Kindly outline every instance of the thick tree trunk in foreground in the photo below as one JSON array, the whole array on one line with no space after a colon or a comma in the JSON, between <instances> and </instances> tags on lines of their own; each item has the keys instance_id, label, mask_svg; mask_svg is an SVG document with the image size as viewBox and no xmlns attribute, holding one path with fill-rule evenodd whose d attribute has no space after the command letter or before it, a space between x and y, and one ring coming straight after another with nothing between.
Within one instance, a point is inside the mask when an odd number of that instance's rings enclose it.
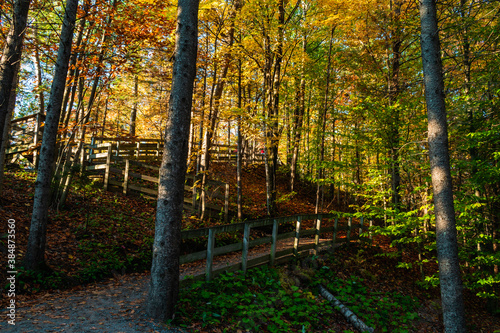
<instances>
[{"instance_id":1,"label":"thick tree trunk in foreground","mask_svg":"<svg viewBox=\"0 0 500 333\"><path fill-rule=\"evenodd\" d=\"M446 332L466 332L462 291L462 284L458 256L457 237L448 149L448 139L443 80L435 0L421 0L420 5L421 33L421 43L425 90L428 118L428 138L436 221L436 238L444 326Z\"/></svg>"},{"instance_id":2,"label":"thick tree trunk in foreground","mask_svg":"<svg viewBox=\"0 0 500 333\"><path fill-rule=\"evenodd\" d=\"M182 212L184 193L184 183L187 164L188 140L191 117L193 87L196 71L197 41L198 36L197 21L199 0L179 0L176 36L175 58L173 68L173 79L165 132L164 150L160 174L152 264L150 286L147 303L147 314L157 320L167 320L173 318L179 290L179 264Z\"/></svg>"},{"instance_id":3,"label":"thick tree trunk in foreground","mask_svg":"<svg viewBox=\"0 0 500 333\"><path fill-rule=\"evenodd\" d=\"M0 149L7 146L3 145L4 137L3 133L5 128L5 124L8 116L9 106L9 101L17 72L17 64L21 59L22 47L27 24L27 19L31 0L17 0L14 5L14 12L13 19L0 61L0 145ZM0 168L2 171L4 167L3 163L0 163Z\"/></svg>"},{"instance_id":4,"label":"thick tree trunk in foreground","mask_svg":"<svg viewBox=\"0 0 500 333\"><path fill-rule=\"evenodd\" d=\"M48 107L42 144L40 152L40 158L36 183L32 217L27 250L24 263L26 269L37 269L44 261L44 256L46 237L47 218L51 195L51 181L53 172L52 168L56 151L56 139L64 94L69 64L74 29L78 4L78 0L67 0L65 14L61 33L58 53Z\"/></svg>"}]
</instances>

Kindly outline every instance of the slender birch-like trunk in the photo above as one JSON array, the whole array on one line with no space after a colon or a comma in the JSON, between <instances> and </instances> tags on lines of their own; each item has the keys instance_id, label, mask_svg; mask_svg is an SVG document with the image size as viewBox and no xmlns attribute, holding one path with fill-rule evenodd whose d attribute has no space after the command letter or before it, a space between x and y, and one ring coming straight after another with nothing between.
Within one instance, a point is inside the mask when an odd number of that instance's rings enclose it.
<instances>
[{"instance_id":1,"label":"slender birch-like trunk","mask_svg":"<svg viewBox=\"0 0 500 333\"><path fill-rule=\"evenodd\" d=\"M452 181L450 169L448 146L448 138L442 66L440 51L440 43L435 0L420 0L421 44L425 91L428 119L428 130L429 152L434 199L436 222L436 240L444 326L446 332L466 332L463 298L462 293L462 284L458 256L457 233L455 222L455 214L452 189Z\"/></svg>"},{"instance_id":2,"label":"slender birch-like trunk","mask_svg":"<svg viewBox=\"0 0 500 333\"><path fill-rule=\"evenodd\" d=\"M27 250L24 263L25 268L30 269L38 269L44 262L44 255L46 239L47 219L51 195L51 182L53 171L53 166L56 150L56 139L67 77L78 4L78 0L67 0L66 7L66 11L60 37L60 42L48 107L42 144L40 151L40 158L36 183L32 217Z\"/></svg>"}]
</instances>

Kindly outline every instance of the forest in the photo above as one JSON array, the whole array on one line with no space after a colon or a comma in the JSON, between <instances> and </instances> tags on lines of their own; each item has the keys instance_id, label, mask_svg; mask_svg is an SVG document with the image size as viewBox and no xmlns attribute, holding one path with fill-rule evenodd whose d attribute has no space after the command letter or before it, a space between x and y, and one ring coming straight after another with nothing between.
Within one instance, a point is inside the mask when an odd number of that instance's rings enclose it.
<instances>
[{"instance_id":1,"label":"forest","mask_svg":"<svg viewBox=\"0 0 500 333\"><path fill-rule=\"evenodd\" d=\"M359 221L359 239L369 234L372 244L366 248L359 244L339 251L357 260L365 273L370 262L387 261L420 292L438 294L439 329L451 332L498 332L499 326L478 328L467 307L470 295L484 310L479 316L500 316L500 126L500 2L492 0L203 0L199 1L143 0L4 0L0 2L0 82L0 159L2 279L7 277L7 264L14 260L26 293L72 287L109 277L112 271L149 272L146 316L180 325L179 317L201 322L201 332L212 327L229 331L327 331L316 317L304 322L266 317L255 308L249 320L225 318L221 309L206 310L200 319L187 314L190 302L179 286L179 260L186 245L180 231L302 214L338 215L339 225ZM100 270L56 269L48 257L63 251L84 262L98 243L106 254L106 242L117 229L104 227L104 220L119 217L115 225L126 224L122 240L110 251L117 255ZM306 288L286 280L300 273L265 270L254 273L262 284L278 279L290 295L304 293L304 306L314 310L317 303L307 303ZM51 249L51 234L60 230L76 235L82 255L63 248ZM224 241L243 236L242 246L271 231L242 225L241 233L224 235ZM341 283L327 274L331 263L316 252L309 266L327 268L314 275L318 280ZM139 231L122 220L140 216L148 225L147 237L134 236ZM389 323L381 331L418 331L417 327ZM12 221L16 220L17 257L10 251ZM91 198L110 203L109 217ZM195 285L206 299L214 286ZM239 287L238 277L223 274L222 278ZM209 187L226 186L217 199ZM84 244L99 233L104 237L86 248ZM210 253L210 238L198 241ZM26 195L22 211L14 199ZM381 321L368 321L368 325L379 326ZM371 223L362 233L363 221ZM215 205L218 213L207 213ZM312 295L318 297L315 283Z\"/></svg>"}]
</instances>

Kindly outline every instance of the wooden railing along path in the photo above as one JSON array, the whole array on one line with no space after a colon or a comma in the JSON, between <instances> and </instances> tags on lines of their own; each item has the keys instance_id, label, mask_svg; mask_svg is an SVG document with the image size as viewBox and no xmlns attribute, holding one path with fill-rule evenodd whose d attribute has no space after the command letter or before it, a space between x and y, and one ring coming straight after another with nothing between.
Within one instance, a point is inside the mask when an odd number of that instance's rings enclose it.
<instances>
[{"instance_id":1,"label":"wooden railing along path","mask_svg":"<svg viewBox=\"0 0 500 333\"><path fill-rule=\"evenodd\" d=\"M142 138L133 139L101 137L92 137L91 139L90 150L94 146L98 146L110 144L114 145L117 156L128 158L133 158L142 161L160 161L163 150L163 145L162 140L156 139L140 139ZM237 154L236 155L237 145L213 144L210 151L213 162L236 162ZM264 155L257 149L253 148L249 148L243 155L242 161L245 163L264 163Z\"/></svg>"},{"instance_id":2,"label":"wooden railing along path","mask_svg":"<svg viewBox=\"0 0 500 333\"><path fill-rule=\"evenodd\" d=\"M371 234L367 232L372 224L371 219L367 225L362 216L356 218L356 214L335 213L329 214L296 215L287 217L271 218L217 226L206 228L182 231L182 239L186 240L205 236L208 237L205 250L187 254L180 257L180 264L206 259L205 270L204 274L192 277L196 279L204 279L208 281L217 275L225 271L233 271L240 270L245 271L249 268L265 264L273 265L288 261L312 250L317 253L321 247L357 241L371 242ZM223 246L215 247L216 236L222 233L243 231L241 242ZM236 263L229 263L214 270L214 257L238 251L241 251L241 256ZM254 239L250 238L251 229L265 227L272 227L271 236L262 237ZM249 249L265 244L269 245L264 254L249 260ZM295 222L295 231L280 233L279 231L286 223ZM291 247L278 250L279 241L292 240ZM304 221L313 221L313 228L304 229ZM348 222L343 225L339 225L339 220L343 218ZM309 237L309 241L305 244L301 244L305 237ZM330 226L323 226L329 222ZM329 238L324 237L328 234Z\"/></svg>"},{"instance_id":3,"label":"wooden railing along path","mask_svg":"<svg viewBox=\"0 0 500 333\"><path fill-rule=\"evenodd\" d=\"M86 160L90 164L85 167L86 171L96 172L102 175L104 189L109 190L114 189L126 195L132 191L142 194L147 197L157 199L159 178L158 173L159 167L141 162L145 157L150 156L152 149L144 155L145 149L136 150L134 154L123 154L123 146L116 147L114 144L106 143L90 145ZM207 180L205 186L205 198L202 199L200 195L201 190L197 184L194 176L190 175L186 175L187 183L184 188L187 193L184 199L184 207L194 213L199 209L203 212L208 212L212 214L220 214L224 216L224 220L227 222L229 218L229 184L220 181L212 180ZM140 171L136 172L132 170L135 166ZM152 170L148 175L145 170ZM148 149L154 146L147 146Z\"/></svg>"},{"instance_id":4,"label":"wooden railing along path","mask_svg":"<svg viewBox=\"0 0 500 333\"><path fill-rule=\"evenodd\" d=\"M32 151L33 161L31 162L36 166L38 154L37 147L42 140L43 128L42 124L45 119L45 115L40 113L36 113L34 114L15 119L11 121L11 130L9 136L9 145L7 146L6 153L7 160L17 159L14 156L18 156L28 151Z\"/></svg>"}]
</instances>

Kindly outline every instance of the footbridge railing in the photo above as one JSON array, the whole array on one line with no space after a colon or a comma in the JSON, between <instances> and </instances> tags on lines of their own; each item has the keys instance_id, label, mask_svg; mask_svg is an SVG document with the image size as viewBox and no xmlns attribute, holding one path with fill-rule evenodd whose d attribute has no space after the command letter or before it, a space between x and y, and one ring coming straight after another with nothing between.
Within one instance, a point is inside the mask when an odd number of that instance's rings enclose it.
<instances>
[{"instance_id":1,"label":"footbridge railing","mask_svg":"<svg viewBox=\"0 0 500 333\"><path fill-rule=\"evenodd\" d=\"M225 271L246 270L251 267L267 264L272 266L279 263L283 263L312 251L316 254L321 247L357 241L370 242L372 237L369 228L372 224L371 220L365 221L364 217L356 214L334 213L328 214L297 215L285 217L263 219L210 227L206 228L182 231L182 241L206 236L206 249L197 252L181 255L180 264L206 259L206 266L205 273L194 277L194 279L204 279L208 281L217 275ZM233 244L217 246L216 236L224 233L239 233L241 241ZM223 263L222 266L214 264L214 257L241 251L240 259L235 263ZM262 229L268 229L269 235L258 237L252 231L258 229L262 235ZM251 256L251 249L259 247L260 255Z\"/></svg>"}]
</instances>

